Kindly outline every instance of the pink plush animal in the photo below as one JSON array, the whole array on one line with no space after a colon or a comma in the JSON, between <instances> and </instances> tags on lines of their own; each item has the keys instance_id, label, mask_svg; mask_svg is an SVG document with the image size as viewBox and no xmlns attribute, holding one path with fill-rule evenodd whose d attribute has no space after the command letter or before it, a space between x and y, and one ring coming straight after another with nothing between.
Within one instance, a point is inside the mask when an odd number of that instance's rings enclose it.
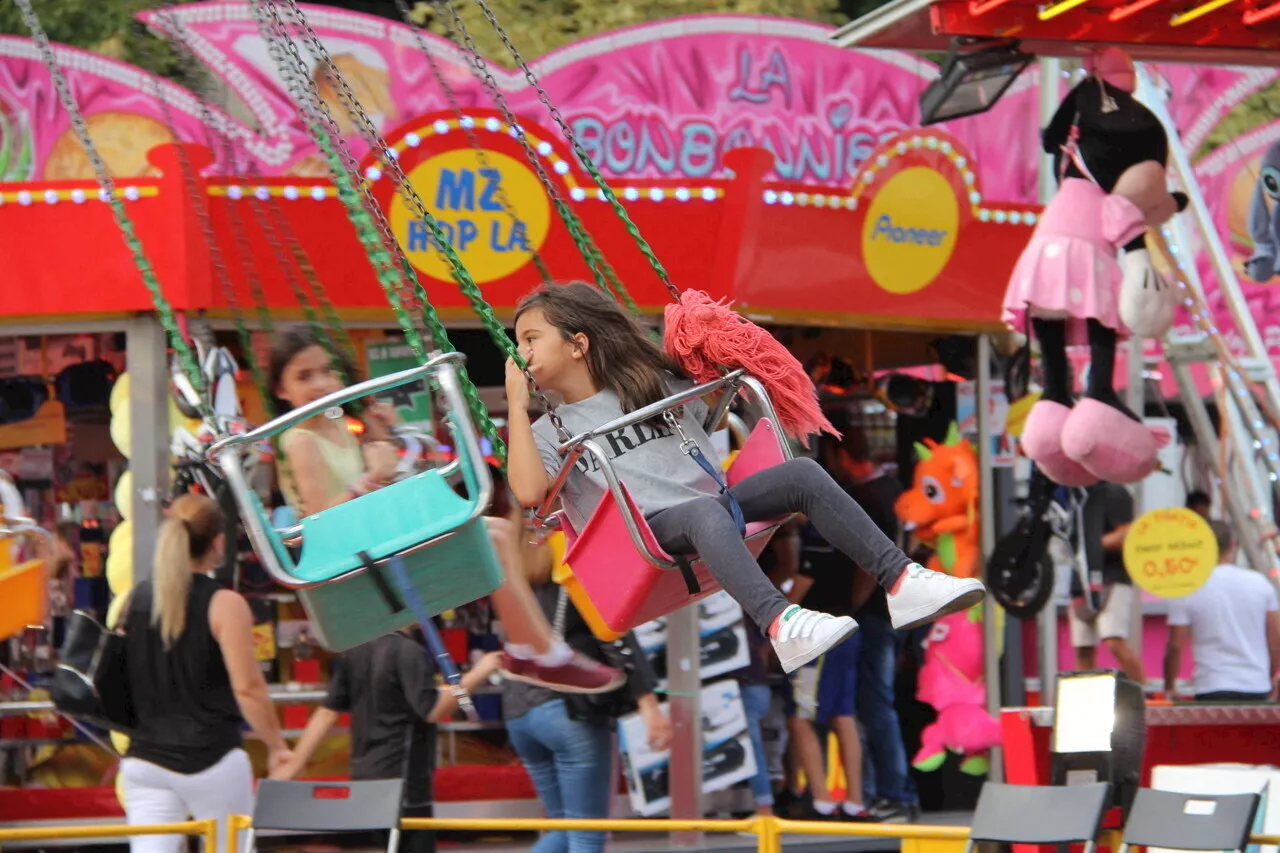
<instances>
[{"instance_id":1,"label":"pink plush animal","mask_svg":"<svg viewBox=\"0 0 1280 853\"><path fill-rule=\"evenodd\" d=\"M934 623L926 642L926 660L918 675L917 698L935 708L938 713L937 720L923 730L921 748L913 760L913 767L926 772L938 769L950 751L962 756L961 772L978 776L985 775L988 768L987 751L1001 743L1001 724L987 713L985 706L983 639L981 615L984 608L978 607L965 612L952 614Z\"/></svg>"}]
</instances>

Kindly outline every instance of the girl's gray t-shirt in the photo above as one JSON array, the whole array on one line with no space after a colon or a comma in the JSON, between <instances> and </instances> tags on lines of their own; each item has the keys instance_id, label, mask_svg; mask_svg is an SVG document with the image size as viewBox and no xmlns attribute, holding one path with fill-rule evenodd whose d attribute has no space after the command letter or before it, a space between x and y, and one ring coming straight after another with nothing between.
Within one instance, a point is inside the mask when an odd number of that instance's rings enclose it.
<instances>
[{"instance_id":1,"label":"girl's gray t-shirt","mask_svg":"<svg viewBox=\"0 0 1280 853\"><path fill-rule=\"evenodd\" d=\"M597 441L644 517L705 495L717 495L720 487L695 461L681 450L680 436L666 423L640 423L597 437ZM574 529L581 531L608 488L597 459L588 451L583 453L561 491L561 503ZM624 415L618 397L612 390L605 390L574 404L563 404L555 408L571 436L590 431ZM710 410L704 401L697 399L685 405L681 426L687 438L695 441L708 461L721 471L721 461L701 423ZM531 426L545 470L554 477L560 471L561 459L557 451L560 441L548 416L544 415ZM678 393L692 387L691 381L671 379L667 383L670 393Z\"/></svg>"}]
</instances>

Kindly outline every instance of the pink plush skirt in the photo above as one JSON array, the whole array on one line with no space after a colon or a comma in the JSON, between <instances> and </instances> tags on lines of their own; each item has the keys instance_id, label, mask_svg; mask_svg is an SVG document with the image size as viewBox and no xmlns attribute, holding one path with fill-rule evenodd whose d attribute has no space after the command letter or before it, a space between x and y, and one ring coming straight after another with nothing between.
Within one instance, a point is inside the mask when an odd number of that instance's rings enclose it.
<instances>
[{"instance_id":1,"label":"pink plush skirt","mask_svg":"<svg viewBox=\"0 0 1280 853\"><path fill-rule=\"evenodd\" d=\"M1117 244L1108 238L1116 234L1114 201L1091 181L1067 178L1043 214L1011 277L1004 299L1002 320L1017 331L1027 334L1027 316L1067 320L1067 344L1087 344L1087 319L1095 319L1126 337L1130 334L1119 319L1118 298L1122 275L1117 259Z\"/></svg>"}]
</instances>

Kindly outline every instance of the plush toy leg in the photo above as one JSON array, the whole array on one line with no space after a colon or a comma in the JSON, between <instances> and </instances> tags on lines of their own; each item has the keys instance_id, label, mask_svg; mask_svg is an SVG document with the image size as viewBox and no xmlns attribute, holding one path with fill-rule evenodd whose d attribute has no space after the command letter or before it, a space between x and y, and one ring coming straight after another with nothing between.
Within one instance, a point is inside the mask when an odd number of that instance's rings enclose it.
<instances>
[{"instance_id":1,"label":"plush toy leg","mask_svg":"<svg viewBox=\"0 0 1280 853\"><path fill-rule=\"evenodd\" d=\"M1083 467L1096 478L1114 483L1125 484L1141 481L1157 467L1157 455L1162 443L1157 435L1123 404L1114 388L1113 378L1115 362L1116 332L1091 318L1089 325L1091 356L1090 375L1086 397L1077 404L1062 427L1061 446L1066 456Z\"/></svg>"},{"instance_id":2,"label":"plush toy leg","mask_svg":"<svg viewBox=\"0 0 1280 853\"><path fill-rule=\"evenodd\" d=\"M925 728L921 734L921 747L912 760L912 766L923 772L931 772L940 768L946 758L947 751L944 742L944 727L946 710L939 713L939 719Z\"/></svg>"},{"instance_id":3,"label":"plush toy leg","mask_svg":"<svg viewBox=\"0 0 1280 853\"><path fill-rule=\"evenodd\" d=\"M1043 389L1041 399L1034 404L1026 419L1020 441L1024 453L1053 481L1066 486L1085 486L1097 481L1087 471L1066 456L1061 445L1063 427L1071 411L1071 375L1065 347L1066 321L1032 318L1033 332L1039 340L1043 375Z\"/></svg>"},{"instance_id":4,"label":"plush toy leg","mask_svg":"<svg viewBox=\"0 0 1280 853\"><path fill-rule=\"evenodd\" d=\"M1087 321L1090 346L1090 368L1088 382L1085 396L1113 407L1136 422L1141 422L1140 418L1125 405L1114 388L1114 378L1117 342L1117 332L1092 318Z\"/></svg>"}]
</instances>

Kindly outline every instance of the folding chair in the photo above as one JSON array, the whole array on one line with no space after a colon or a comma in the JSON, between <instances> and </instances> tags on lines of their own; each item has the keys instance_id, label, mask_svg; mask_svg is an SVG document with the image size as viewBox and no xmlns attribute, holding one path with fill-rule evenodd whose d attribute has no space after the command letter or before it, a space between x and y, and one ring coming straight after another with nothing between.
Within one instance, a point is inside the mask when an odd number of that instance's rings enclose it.
<instances>
[{"instance_id":1,"label":"folding chair","mask_svg":"<svg viewBox=\"0 0 1280 853\"><path fill-rule=\"evenodd\" d=\"M252 827L244 844L244 853L255 853L257 831L270 830L288 834L331 832L346 832L389 831L388 853L396 853L400 842L400 823L404 780L383 780L352 782L303 782L264 780L259 783Z\"/></svg>"},{"instance_id":2,"label":"folding chair","mask_svg":"<svg viewBox=\"0 0 1280 853\"><path fill-rule=\"evenodd\" d=\"M1188 794L1143 788L1138 790L1124 830L1122 843L1118 853L1125 853L1131 845L1190 851L1241 851L1248 845L1261 797L1259 793L1220 795Z\"/></svg>"},{"instance_id":3,"label":"folding chair","mask_svg":"<svg viewBox=\"0 0 1280 853\"><path fill-rule=\"evenodd\" d=\"M1059 845L1084 843L1084 853L1092 853L1109 803L1110 783L1060 786L1034 786L1001 784L988 782L982 788L974 815L966 853L971 853L977 843Z\"/></svg>"}]
</instances>

